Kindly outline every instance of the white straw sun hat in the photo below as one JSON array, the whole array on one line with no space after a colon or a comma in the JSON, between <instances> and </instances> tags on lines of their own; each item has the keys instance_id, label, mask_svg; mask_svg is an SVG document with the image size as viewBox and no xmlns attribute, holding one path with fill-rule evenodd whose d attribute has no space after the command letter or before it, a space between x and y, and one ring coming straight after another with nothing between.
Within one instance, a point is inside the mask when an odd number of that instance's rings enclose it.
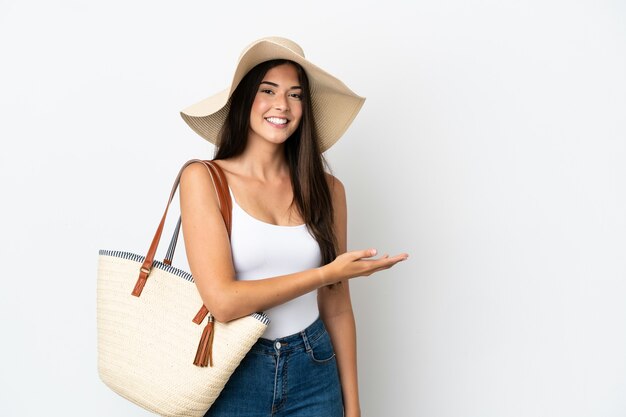
<instances>
[{"instance_id":1,"label":"white straw sun hat","mask_svg":"<svg viewBox=\"0 0 626 417\"><path fill-rule=\"evenodd\" d=\"M357 95L338 79L305 59L303 49L294 42L286 38L274 37L267 37L258 40L246 47L239 58L232 82L229 88L190 106L181 111L181 116L194 131L211 143L216 144L220 130L225 120L230 107L230 97L244 76L253 68L260 63L275 59L287 59L300 64L306 73L309 80L311 100L316 129L320 144L320 151L324 152L334 144L345 132L363 105L365 98Z\"/></svg>"}]
</instances>

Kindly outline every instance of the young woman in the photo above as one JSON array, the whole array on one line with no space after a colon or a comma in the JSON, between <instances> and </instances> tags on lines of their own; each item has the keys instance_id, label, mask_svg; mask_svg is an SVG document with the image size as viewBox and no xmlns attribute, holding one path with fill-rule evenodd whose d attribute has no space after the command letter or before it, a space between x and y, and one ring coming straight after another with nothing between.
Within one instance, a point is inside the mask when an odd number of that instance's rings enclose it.
<instances>
[{"instance_id":1,"label":"young woman","mask_svg":"<svg viewBox=\"0 0 626 417\"><path fill-rule=\"evenodd\" d=\"M252 43L241 55L230 89L191 106L181 112L184 120L199 134L216 145L215 161L224 170L233 200L232 227L230 240L219 210L219 205L210 174L203 164L190 164L181 175L180 190L183 231L189 264L202 299L217 321L225 322L259 311L265 312L271 320L266 332L246 356L206 416L359 416L355 322L351 305L348 280L386 269L407 258L407 254L374 258L376 251L372 249L347 252L346 232L347 213L344 187L338 179L325 172L322 153L343 134L362 106L364 99L356 95L337 79L309 62L298 45L284 38L265 38Z\"/></svg>"}]
</instances>

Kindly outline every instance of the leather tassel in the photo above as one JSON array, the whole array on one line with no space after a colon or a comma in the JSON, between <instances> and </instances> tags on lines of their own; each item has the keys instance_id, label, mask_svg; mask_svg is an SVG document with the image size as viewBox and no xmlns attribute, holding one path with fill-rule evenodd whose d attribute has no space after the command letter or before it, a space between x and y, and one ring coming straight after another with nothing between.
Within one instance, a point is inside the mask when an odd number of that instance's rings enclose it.
<instances>
[{"instance_id":1,"label":"leather tassel","mask_svg":"<svg viewBox=\"0 0 626 417\"><path fill-rule=\"evenodd\" d=\"M192 321L197 324L201 324L204 319L206 318L209 313L207 308L203 305L198 312Z\"/></svg>"},{"instance_id":2,"label":"leather tassel","mask_svg":"<svg viewBox=\"0 0 626 417\"><path fill-rule=\"evenodd\" d=\"M202 367L206 367L209 363L212 367L212 345L213 339L214 321L212 316L209 316L208 322L203 331L198 347L196 355L194 361L194 365Z\"/></svg>"},{"instance_id":3,"label":"leather tassel","mask_svg":"<svg viewBox=\"0 0 626 417\"><path fill-rule=\"evenodd\" d=\"M211 332L210 332L208 344L208 352L209 366L211 367L213 366L212 355L212 350L213 340L215 332L215 330L214 326L211 327L213 327ZM212 326L213 324L213 319L209 322Z\"/></svg>"}]
</instances>

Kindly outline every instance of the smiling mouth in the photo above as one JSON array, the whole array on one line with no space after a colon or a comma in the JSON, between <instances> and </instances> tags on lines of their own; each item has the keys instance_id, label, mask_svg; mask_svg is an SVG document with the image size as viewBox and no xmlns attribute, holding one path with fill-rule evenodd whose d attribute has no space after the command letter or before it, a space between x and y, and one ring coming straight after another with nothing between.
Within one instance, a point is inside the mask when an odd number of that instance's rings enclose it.
<instances>
[{"instance_id":1,"label":"smiling mouth","mask_svg":"<svg viewBox=\"0 0 626 417\"><path fill-rule=\"evenodd\" d=\"M264 119L275 125L283 125L287 124L289 120L285 118L271 117L269 117Z\"/></svg>"}]
</instances>

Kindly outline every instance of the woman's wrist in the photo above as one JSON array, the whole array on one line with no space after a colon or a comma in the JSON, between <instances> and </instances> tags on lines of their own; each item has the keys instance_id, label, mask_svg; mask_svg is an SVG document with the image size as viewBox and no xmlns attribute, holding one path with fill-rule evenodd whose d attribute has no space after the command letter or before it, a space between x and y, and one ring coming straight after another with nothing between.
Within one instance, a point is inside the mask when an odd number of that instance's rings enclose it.
<instances>
[{"instance_id":1,"label":"woman's wrist","mask_svg":"<svg viewBox=\"0 0 626 417\"><path fill-rule=\"evenodd\" d=\"M325 265L323 266L317 267L316 270L318 274L318 278L319 284L318 288L321 288L325 286L326 276L325 270L324 269Z\"/></svg>"},{"instance_id":2,"label":"woman's wrist","mask_svg":"<svg viewBox=\"0 0 626 417\"><path fill-rule=\"evenodd\" d=\"M318 274L320 286L319 284L319 288L321 288L334 283L334 281L332 277L331 276L329 269L329 264L327 264L316 268Z\"/></svg>"}]
</instances>

